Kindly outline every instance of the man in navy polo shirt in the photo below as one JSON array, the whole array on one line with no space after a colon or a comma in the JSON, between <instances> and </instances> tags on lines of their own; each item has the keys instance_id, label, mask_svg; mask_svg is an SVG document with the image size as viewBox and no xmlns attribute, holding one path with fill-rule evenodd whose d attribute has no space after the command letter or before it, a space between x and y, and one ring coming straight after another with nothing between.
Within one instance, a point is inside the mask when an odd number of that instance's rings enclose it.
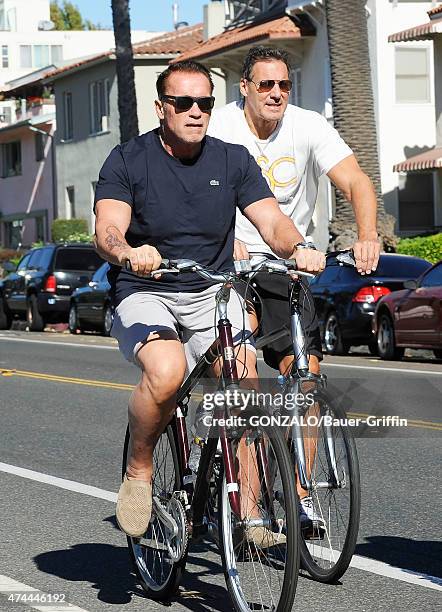
<instances>
[{"instance_id":1,"label":"man in navy polo shirt","mask_svg":"<svg viewBox=\"0 0 442 612\"><path fill-rule=\"evenodd\" d=\"M141 537L147 529L151 513L152 456L156 442L173 414L176 394L186 372L214 340L215 287L195 274L165 275L154 278L148 275L160 267L162 258L188 258L216 270L233 270L233 249L236 206L253 223L274 253L286 258L295 258L300 269L315 272L323 270L325 259L322 253L307 249L297 251L295 245L303 239L291 220L282 213L256 162L243 146L228 144L205 135L214 101L212 77L206 68L196 62L181 62L170 66L157 79L158 100L154 103L161 127L113 148L103 166L97 186L95 200L97 248L102 256L112 264L109 276L116 306L112 335L118 339L121 353L141 368L141 378L132 395L129 405L130 442L126 474L118 495L116 515L121 529L132 537ZM242 339L244 317L240 297L229 301L228 314L237 342ZM249 379L257 378L255 350L249 340L239 357L245 363ZM255 543L272 545L272 532L260 526L250 536ZM134 273L126 272L121 266L128 258Z\"/></svg>"}]
</instances>

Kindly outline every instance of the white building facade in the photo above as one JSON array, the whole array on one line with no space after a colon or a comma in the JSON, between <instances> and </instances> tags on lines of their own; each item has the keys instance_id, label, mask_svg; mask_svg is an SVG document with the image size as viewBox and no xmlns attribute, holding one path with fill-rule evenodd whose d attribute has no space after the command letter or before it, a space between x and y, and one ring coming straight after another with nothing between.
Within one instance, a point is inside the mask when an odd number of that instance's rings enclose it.
<instances>
[{"instance_id":1,"label":"white building facade","mask_svg":"<svg viewBox=\"0 0 442 612\"><path fill-rule=\"evenodd\" d=\"M113 30L73 31L59 31L46 29L51 27L50 16L50 0L0 0L0 88L7 82L44 67L52 64L59 65L67 60L96 53L100 53L115 46ZM132 30L132 42L138 42L147 40L161 33L138 30Z\"/></svg>"}]
</instances>

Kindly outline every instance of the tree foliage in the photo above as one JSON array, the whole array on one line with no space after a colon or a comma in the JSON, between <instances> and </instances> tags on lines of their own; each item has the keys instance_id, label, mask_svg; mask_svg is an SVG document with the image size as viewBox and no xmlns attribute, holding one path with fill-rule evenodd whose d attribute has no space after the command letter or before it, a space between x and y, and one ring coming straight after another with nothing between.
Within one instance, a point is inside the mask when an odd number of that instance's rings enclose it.
<instances>
[{"instance_id":1,"label":"tree foliage","mask_svg":"<svg viewBox=\"0 0 442 612\"><path fill-rule=\"evenodd\" d=\"M51 20L55 25L55 30L95 30L102 29L100 24L95 24L88 20L84 20L77 6L72 2L64 0L63 5L59 5L57 0L52 0L50 6L50 16Z\"/></svg>"}]
</instances>

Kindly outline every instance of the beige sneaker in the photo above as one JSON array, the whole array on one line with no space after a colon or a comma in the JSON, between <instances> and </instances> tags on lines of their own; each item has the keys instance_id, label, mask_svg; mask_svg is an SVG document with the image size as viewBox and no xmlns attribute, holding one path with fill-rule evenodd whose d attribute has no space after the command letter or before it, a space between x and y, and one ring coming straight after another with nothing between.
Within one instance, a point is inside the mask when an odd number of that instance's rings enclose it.
<instances>
[{"instance_id":1,"label":"beige sneaker","mask_svg":"<svg viewBox=\"0 0 442 612\"><path fill-rule=\"evenodd\" d=\"M266 527L260 526L252 526L254 525L246 527L244 534L247 541L262 549L266 548L270 548L274 546L286 544L286 536L282 533L275 533Z\"/></svg>"},{"instance_id":2,"label":"beige sneaker","mask_svg":"<svg viewBox=\"0 0 442 612\"><path fill-rule=\"evenodd\" d=\"M119 489L116 508L116 519L121 530L131 537L141 537L146 531L148 527L151 515L152 505L152 487L150 482L138 480L128 480L126 474Z\"/></svg>"}]
</instances>

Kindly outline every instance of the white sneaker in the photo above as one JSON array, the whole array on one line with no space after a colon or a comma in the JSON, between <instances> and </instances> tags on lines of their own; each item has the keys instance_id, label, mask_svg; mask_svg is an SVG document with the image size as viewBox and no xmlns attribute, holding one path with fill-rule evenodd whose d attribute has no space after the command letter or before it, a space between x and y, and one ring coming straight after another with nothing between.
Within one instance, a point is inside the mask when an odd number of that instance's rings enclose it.
<instances>
[{"instance_id":1,"label":"white sneaker","mask_svg":"<svg viewBox=\"0 0 442 612\"><path fill-rule=\"evenodd\" d=\"M300 518L301 528L302 529L313 527L317 529L325 529L325 522L321 516L317 514L313 506L313 502L311 497L305 497L300 500L299 505L299 514Z\"/></svg>"}]
</instances>

